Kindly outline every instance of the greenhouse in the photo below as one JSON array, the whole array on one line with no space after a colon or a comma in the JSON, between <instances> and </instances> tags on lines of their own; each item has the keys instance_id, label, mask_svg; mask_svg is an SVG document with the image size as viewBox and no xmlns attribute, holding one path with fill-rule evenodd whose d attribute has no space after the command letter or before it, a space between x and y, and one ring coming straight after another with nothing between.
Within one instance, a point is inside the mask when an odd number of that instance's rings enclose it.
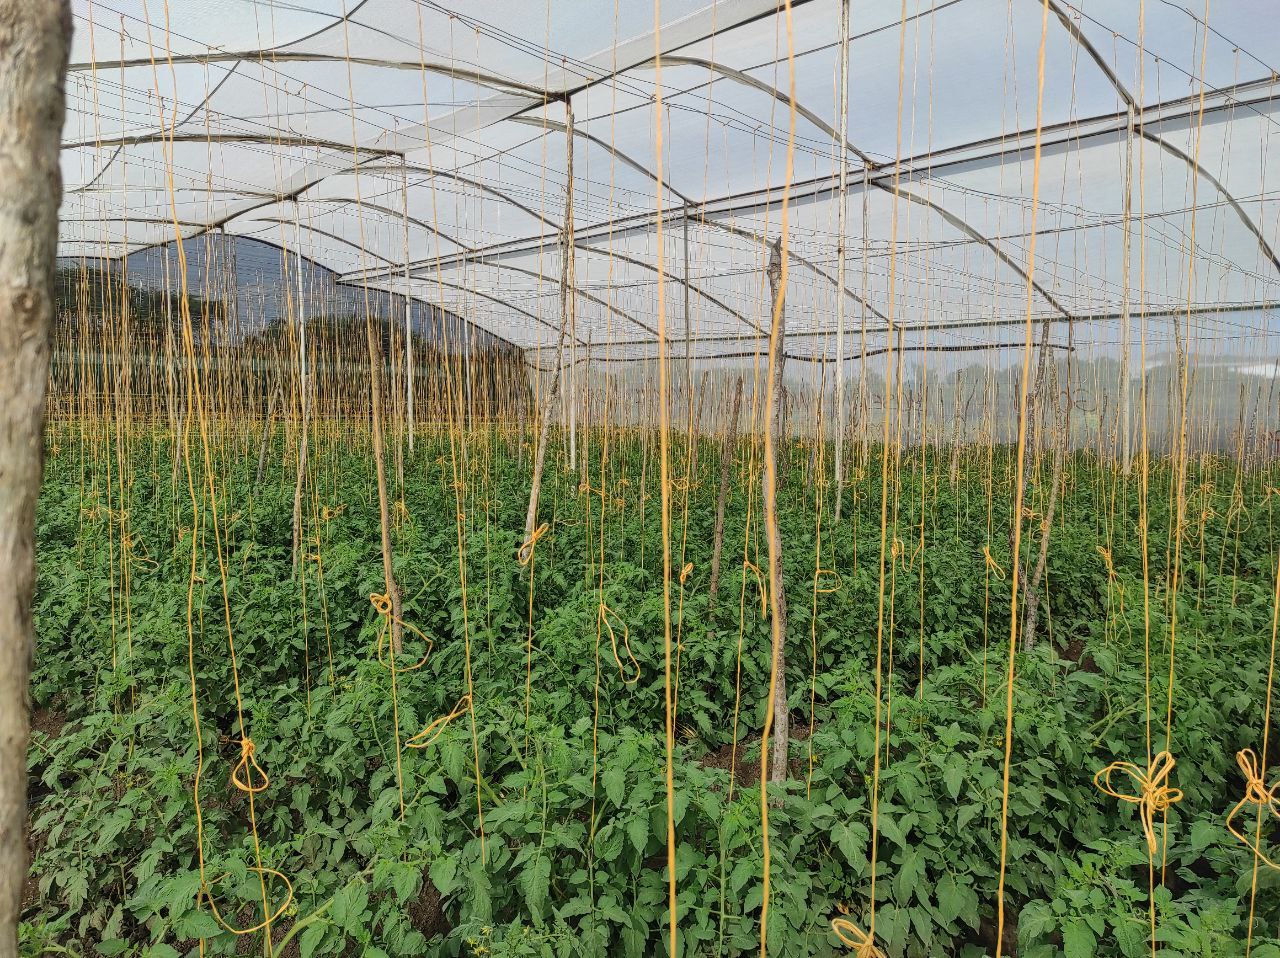
<instances>
[{"instance_id":1,"label":"greenhouse","mask_svg":"<svg viewBox=\"0 0 1280 958\"><path fill-rule=\"evenodd\" d=\"M1257 0L0 0L0 956L505 956L971 958L1280 958L1280 772L1272 721L1280 615L1280 207L1280 10Z\"/></svg>"}]
</instances>

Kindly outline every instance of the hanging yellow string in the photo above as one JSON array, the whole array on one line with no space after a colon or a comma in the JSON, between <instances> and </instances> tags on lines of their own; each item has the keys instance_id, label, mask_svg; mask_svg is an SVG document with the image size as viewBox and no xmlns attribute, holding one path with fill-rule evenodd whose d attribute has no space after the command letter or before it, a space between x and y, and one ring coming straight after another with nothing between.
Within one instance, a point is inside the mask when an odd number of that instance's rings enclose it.
<instances>
[{"instance_id":1,"label":"hanging yellow string","mask_svg":"<svg viewBox=\"0 0 1280 958\"><path fill-rule=\"evenodd\" d=\"M1101 545L1096 545L1095 549L1103 560L1107 572L1109 584L1115 587L1122 597L1124 590L1123 582L1120 581L1114 566L1111 550Z\"/></svg>"},{"instance_id":2,"label":"hanging yellow string","mask_svg":"<svg viewBox=\"0 0 1280 958\"><path fill-rule=\"evenodd\" d=\"M601 599L598 605L597 616L599 624L608 632L614 657L619 669L620 676L625 685L632 685L640 678L641 670L629 644L629 628L619 615ZM612 619L622 627L622 643L633 673L628 679L626 668L618 652L618 641Z\"/></svg>"}]
</instances>

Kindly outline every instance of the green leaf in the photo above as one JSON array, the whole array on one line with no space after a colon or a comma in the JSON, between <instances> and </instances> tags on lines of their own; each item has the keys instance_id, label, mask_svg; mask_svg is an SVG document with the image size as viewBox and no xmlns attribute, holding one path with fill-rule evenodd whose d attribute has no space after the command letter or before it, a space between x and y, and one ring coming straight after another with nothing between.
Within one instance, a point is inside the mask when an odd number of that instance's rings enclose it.
<instances>
[{"instance_id":1,"label":"green leaf","mask_svg":"<svg viewBox=\"0 0 1280 958\"><path fill-rule=\"evenodd\" d=\"M420 880L420 874L417 868L399 862L399 866L395 871L392 882L397 898L402 901L412 898L419 888Z\"/></svg>"},{"instance_id":2,"label":"green leaf","mask_svg":"<svg viewBox=\"0 0 1280 958\"><path fill-rule=\"evenodd\" d=\"M903 848L907 847L906 837L896 820L889 816L881 815L878 820L878 825L880 833L893 842Z\"/></svg>"},{"instance_id":3,"label":"green leaf","mask_svg":"<svg viewBox=\"0 0 1280 958\"><path fill-rule=\"evenodd\" d=\"M174 923L175 934L181 939L206 939L215 937L225 931L208 911L194 910L189 912Z\"/></svg>"},{"instance_id":4,"label":"green leaf","mask_svg":"<svg viewBox=\"0 0 1280 958\"><path fill-rule=\"evenodd\" d=\"M642 925L637 928L623 928L621 935L625 958L644 958L647 952L648 929Z\"/></svg>"},{"instance_id":5,"label":"green leaf","mask_svg":"<svg viewBox=\"0 0 1280 958\"><path fill-rule=\"evenodd\" d=\"M1115 924L1114 929L1115 937L1121 953L1126 958L1140 958L1150 952L1149 933L1149 927L1147 923L1135 920L1123 919ZM1259 955L1258 949L1254 949L1253 955Z\"/></svg>"},{"instance_id":6,"label":"green leaf","mask_svg":"<svg viewBox=\"0 0 1280 958\"><path fill-rule=\"evenodd\" d=\"M540 854L530 867L526 869L522 875L522 880L524 884L526 902L532 915L540 920L550 887L551 865L549 858Z\"/></svg>"},{"instance_id":7,"label":"green leaf","mask_svg":"<svg viewBox=\"0 0 1280 958\"><path fill-rule=\"evenodd\" d=\"M964 777L964 768L962 762L954 762L944 770L943 779L952 800L957 799L962 788Z\"/></svg>"},{"instance_id":8,"label":"green leaf","mask_svg":"<svg viewBox=\"0 0 1280 958\"><path fill-rule=\"evenodd\" d=\"M625 798L625 769L615 766L609 766L602 774L601 778L606 794L611 802L621 808Z\"/></svg>"},{"instance_id":9,"label":"green leaf","mask_svg":"<svg viewBox=\"0 0 1280 958\"><path fill-rule=\"evenodd\" d=\"M1065 921L1062 928L1063 942L1063 948L1066 958L1091 958L1095 954L1096 938L1095 934L1083 920L1076 918L1070 918Z\"/></svg>"},{"instance_id":10,"label":"green leaf","mask_svg":"<svg viewBox=\"0 0 1280 958\"><path fill-rule=\"evenodd\" d=\"M1192 824L1189 837L1192 848L1197 851L1201 851L1214 842L1221 826L1215 821L1199 820Z\"/></svg>"},{"instance_id":11,"label":"green leaf","mask_svg":"<svg viewBox=\"0 0 1280 958\"><path fill-rule=\"evenodd\" d=\"M867 860L865 831L858 827L852 826L845 822L837 822L831 831L831 838L833 842L839 849L849 864L860 868L866 864Z\"/></svg>"},{"instance_id":12,"label":"green leaf","mask_svg":"<svg viewBox=\"0 0 1280 958\"><path fill-rule=\"evenodd\" d=\"M324 939L326 931L326 925L322 922L316 922L306 928L301 934L299 944L300 958L310 958Z\"/></svg>"},{"instance_id":13,"label":"green leaf","mask_svg":"<svg viewBox=\"0 0 1280 958\"><path fill-rule=\"evenodd\" d=\"M458 861L456 855L448 854L441 854L432 861L429 867L429 875L433 885L442 897L447 896L457 887L456 877Z\"/></svg>"},{"instance_id":14,"label":"green leaf","mask_svg":"<svg viewBox=\"0 0 1280 958\"><path fill-rule=\"evenodd\" d=\"M129 948L129 943L121 939L109 939L101 942L98 946L97 950L100 955L110 958L121 954Z\"/></svg>"},{"instance_id":15,"label":"green leaf","mask_svg":"<svg viewBox=\"0 0 1280 958\"><path fill-rule=\"evenodd\" d=\"M646 810L643 814L635 815L627 822L627 833L637 853L643 854L646 848L649 834L648 823L648 814Z\"/></svg>"},{"instance_id":16,"label":"green leaf","mask_svg":"<svg viewBox=\"0 0 1280 958\"><path fill-rule=\"evenodd\" d=\"M958 884L953 874L948 872L939 881L936 887L938 911L943 921L948 923L955 920L961 912L962 902L958 892Z\"/></svg>"},{"instance_id":17,"label":"green leaf","mask_svg":"<svg viewBox=\"0 0 1280 958\"><path fill-rule=\"evenodd\" d=\"M368 902L368 890L364 882L345 885L334 897L330 912L330 916L336 925L355 935L365 928L365 914Z\"/></svg>"},{"instance_id":18,"label":"green leaf","mask_svg":"<svg viewBox=\"0 0 1280 958\"><path fill-rule=\"evenodd\" d=\"M623 846L624 835L622 829L618 828L615 823L610 823L596 835L596 852L599 859L604 862L612 862L618 857Z\"/></svg>"}]
</instances>

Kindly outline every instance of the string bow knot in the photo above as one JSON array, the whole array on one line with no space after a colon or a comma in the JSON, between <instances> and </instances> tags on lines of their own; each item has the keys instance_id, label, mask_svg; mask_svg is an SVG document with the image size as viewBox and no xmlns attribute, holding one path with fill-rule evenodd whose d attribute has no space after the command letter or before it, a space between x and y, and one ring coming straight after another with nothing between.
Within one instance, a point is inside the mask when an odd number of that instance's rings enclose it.
<instances>
[{"instance_id":1,"label":"string bow knot","mask_svg":"<svg viewBox=\"0 0 1280 958\"><path fill-rule=\"evenodd\" d=\"M1276 793L1280 788L1280 781L1268 788L1259 765L1258 758L1252 749L1245 748L1236 753L1236 761L1245 779L1245 794L1229 812L1226 821L1227 830L1254 853L1258 860L1273 868L1280 869L1278 865L1260 851L1261 832L1251 841L1246 835L1235 827L1234 820L1244 807L1251 804L1258 807L1259 817L1264 808L1274 817L1280 818L1275 802Z\"/></svg>"},{"instance_id":2,"label":"string bow knot","mask_svg":"<svg viewBox=\"0 0 1280 958\"><path fill-rule=\"evenodd\" d=\"M246 735L240 739L240 757L231 774L231 782L237 788L247 793L254 794L261 792L269 786L269 778L254 757L256 748L252 739ZM255 774L261 779L261 785L255 785L253 781Z\"/></svg>"},{"instance_id":3,"label":"string bow knot","mask_svg":"<svg viewBox=\"0 0 1280 958\"><path fill-rule=\"evenodd\" d=\"M831 920L831 928L833 932L846 947L852 948L855 958L885 958L884 952L875 945L871 935L865 932L850 920L842 917L838 917Z\"/></svg>"},{"instance_id":4,"label":"string bow knot","mask_svg":"<svg viewBox=\"0 0 1280 958\"><path fill-rule=\"evenodd\" d=\"M1124 802L1138 805L1140 818L1149 852L1154 855L1159 848L1154 828L1154 815L1159 812L1165 812L1184 797L1182 791L1166 784L1177 762L1167 750L1157 754L1149 767L1145 770L1130 762L1114 762L1097 772L1094 777L1094 785L1110 796ZM1112 784L1112 776L1118 772L1129 776L1138 788L1135 794L1118 791Z\"/></svg>"}]
</instances>

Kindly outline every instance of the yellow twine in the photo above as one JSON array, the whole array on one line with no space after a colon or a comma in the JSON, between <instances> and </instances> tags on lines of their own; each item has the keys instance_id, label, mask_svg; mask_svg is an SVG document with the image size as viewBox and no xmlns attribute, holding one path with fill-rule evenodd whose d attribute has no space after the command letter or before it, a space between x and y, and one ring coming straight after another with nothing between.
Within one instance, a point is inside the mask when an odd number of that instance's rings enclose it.
<instances>
[{"instance_id":1,"label":"yellow twine","mask_svg":"<svg viewBox=\"0 0 1280 958\"><path fill-rule=\"evenodd\" d=\"M291 904L293 897L293 887L289 878L280 871L260 866L250 866L247 870L258 873L263 880L267 876L275 876L286 885L286 896L275 912L255 925L247 928L237 928L224 919L216 904L210 887L218 882L202 882L203 891L215 919L222 928L233 935L240 936L256 933L276 922Z\"/></svg>"},{"instance_id":2,"label":"yellow twine","mask_svg":"<svg viewBox=\"0 0 1280 958\"><path fill-rule=\"evenodd\" d=\"M549 524L545 522L538 526L531 536L519 547L517 554L518 561L521 566L527 566L533 557L535 547L537 543L547 532L549 528Z\"/></svg>"},{"instance_id":3,"label":"yellow twine","mask_svg":"<svg viewBox=\"0 0 1280 958\"><path fill-rule=\"evenodd\" d=\"M433 641L414 626L393 613L391 598L387 593L371 593L369 597L374 609L382 618L376 649L377 659L383 666L400 674L411 672L420 669L426 662L433 648ZM412 666L402 667L393 664L393 660L387 655L386 647L391 622L393 622L412 632L426 643L426 651L420 660Z\"/></svg>"},{"instance_id":4,"label":"yellow twine","mask_svg":"<svg viewBox=\"0 0 1280 958\"><path fill-rule=\"evenodd\" d=\"M217 880L210 882L202 879L201 886L214 918L223 929L237 936L252 934L262 930L276 921L292 903L293 887L289 878L279 871L261 866L250 866L249 870L258 873L263 880L269 875L279 878L286 885L286 896L275 912L255 925L245 928L239 928L229 923L222 915L210 890ZM250 795L260 793L269 786L268 777L255 758L255 745L250 737L244 736L240 741L241 748L239 760L231 772L230 781L238 789ZM255 785L251 780L254 773L261 777L261 785Z\"/></svg>"},{"instance_id":5,"label":"yellow twine","mask_svg":"<svg viewBox=\"0 0 1280 958\"><path fill-rule=\"evenodd\" d=\"M693 571L694 565L692 562L688 562L682 568L679 575L679 581L681 585L685 584L687 580Z\"/></svg>"},{"instance_id":6,"label":"yellow twine","mask_svg":"<svg viewBox=\"0 0 1280 958\"><path fill-rule=\"evenodd\" d=\"M629 643L629 628L625 622L618 613L601 600L598 606L597 616L602 627L608 632L614 657L619 669L620 676L625 685L631 685L638 681L641 671L639 664L631 650ZM622 628L622 644L634 672L631 678L627 678L626 669L618 651L618 642L614 627L610 621L611 616Z\"/></svg>"},{"instance_id":7,"label":"yellow twine","mask_svg":"<svg viewBox=\"0 0 1280 958\"><path fill-rule=\"evenodd\" d=\"M1108 795L1127 803L1138 805L1140 818L1149 851L1153 856L1159 848L1154 828L1154 817L1157 812L1164 812L1183 798L1182 790L1166 785L1177 762L1168 751L1162 751L1156 755L1149 768L1145 771L1132 763L1116 761L1098 771L1094 777L1094 785ZM1111 783L1112 776L1118 771L1129 776L1137 786L1137 795L1118 791Z\"/></svg>"},{"instance_id":8,"label":"yellow twine","mask_svg":"<svg viewBox=\"0 0 1280 958\"><path fill-rule=\"evenodd\" d=\"M1098 544L1095 548L1097 552L1103 560L1108 576L1109 582L1115 585L1118 591L1123 595L1124 589L1123 584L1119 579L1114 566L1112 554L1109 549Z\"/></svg>"},{"instance_id":9,"label":"yellow twine","mask_svg":"<svg viewBox=\"0 0 1280 958\"><path fill-rule=\"evenodd\" d=\"M269 778L254 757L256 748L254 743L250 737L246 736L241 739L241 751L239 760L232 770L230 779L232 784L241 791L254 794L264 791L269 785ZM263 781L260 785L253 785L252 780L253 773L257 773ZM242 771L250 773L244 778L241 777Z\"/></svg>"},{"instance_id":10,"label":"yellow twine","mask_svg":"<svg viewBox=\"0 0 1280 958\"><path fill-rule=\"evenodd\" d=\"M766 589L761 571L757 565L748 559L744 559L743 564L744 570L749 570L754 574L758 587L761 603L761 614L762 618L768 618L768 610Z\"/></svg>"},{"instance_id":11,"label":"yellow twine","mask_svg":"<svg viewBox=\"0 0 1280 958\"><path fill-rule=\"evenodd\" d=\"M885 958L884 952L875 945L871 936L848 919L838 917L831 920L831 930L845 946L854 949L854 958Z\"/></svg>"},{"instance_id":12,"label":"yellow twine","mask_svg":"<svg viewBox=\"0 0 1280 958\"><path fill-rule=\"evenodd\" d=\"M1253 750L1247 748L1237 752L1236 761L1246 781L1244 797L1231 809L1226 819L1226 826L1229 832L1247 847L1252 850L1257 858L1271 868L1280 869L1278 865L1260 851L1260 835L1253 842L1233 825L1233 819L1248 804L1258 805L1260 811L1265 808L1274 817L1280 818L1280 813L1275 806L1275 794L1280 788L1280 781L1268 789L1259 771L1257 757Z\"/></svg>"},{"instance_id":13,"label":"yellow twine","mask_svg":"<svg viewBox=\"0 0 1280 958\"><path fill-rule=\"evenodd\" d=\"M404 743L405 747L419 749L428 747L436 741L453 720L467 713L471 707L472 698L470 694L464 694L455 704L454 708L450 712L435 719L422 730Z\"/></svg>"},{"instance_id":14,"label":"yellow twine","mask_svg":"<svg viewBox=\"0 0 1280 958\"><path fill-rule=\"evenodd\" d=\"M984 546L983 551L985 562L988 569L994 572L998 579L1003 580L1006 578L1006 574L992 554L988 546Z\"/></svg>"},{"instance_id":15,"label":"yellow twine","mask_svg":"<svg viewBox=\"0 0 1280 958\"><path fill-rule=\"evenodd\" d=\"M829 576L834 577L835 581L833 585L825 586L815 584L815 591L819 594L830 594L839 591L842 587L843 582L840 573L833 569L818 568L815 572L815 583L819 582L825 576Z\"/></svg>"}]
</instances>

